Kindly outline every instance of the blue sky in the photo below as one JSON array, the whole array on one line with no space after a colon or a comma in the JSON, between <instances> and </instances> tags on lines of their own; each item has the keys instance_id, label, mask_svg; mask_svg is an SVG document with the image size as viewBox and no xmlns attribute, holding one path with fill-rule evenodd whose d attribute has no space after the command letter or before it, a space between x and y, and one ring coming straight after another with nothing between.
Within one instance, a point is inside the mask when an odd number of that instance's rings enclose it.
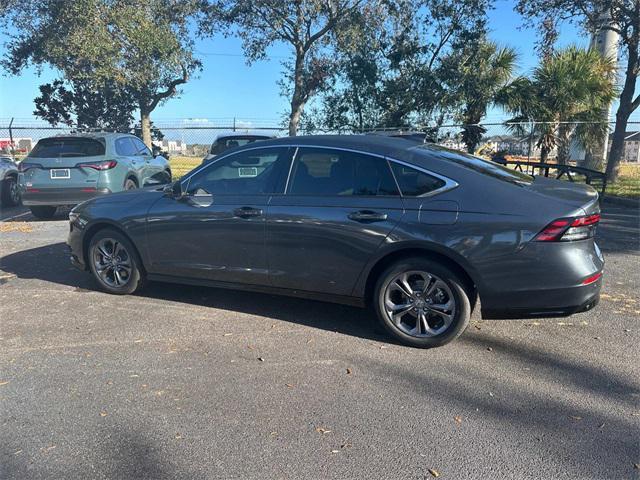
<instances>
[{"instance_id":1,"label":"blue sky","mask_svg":"<svg viewBox=\"0 0 640 480\"><path fill-rule=\"evenodd\" d=\"M196 49L203 63L203 70L196 79L192 79L183 89L181 96L170 100L156 109L153 115L154 120L185 118L223 118L237 117L245 119L278 120L287 109L287 100L281 96L277 82L281 75L281 57L289 53L283 45L270 50L270 59L247 66L242 55L241 43L236 39L219 37L198 41ZM491 37L497 42L515 47L520 54L520 71L525 74L534 67L537 61L534 50L535 30L521 28L523 20L513 10L514 0L497 0L495 9L490 13ZM0 118L31 118L34 107L33 100L38 94L38 86L56 78L55 72L45 68L39 76L35 69L27 69L19 77L0 76ZM563 25L559 44L564 45L572 43L587 45L589 40L573 25ZM491 110L486 121L498 120L503 117L498 110Z\"/></svg>"}]
</instances>

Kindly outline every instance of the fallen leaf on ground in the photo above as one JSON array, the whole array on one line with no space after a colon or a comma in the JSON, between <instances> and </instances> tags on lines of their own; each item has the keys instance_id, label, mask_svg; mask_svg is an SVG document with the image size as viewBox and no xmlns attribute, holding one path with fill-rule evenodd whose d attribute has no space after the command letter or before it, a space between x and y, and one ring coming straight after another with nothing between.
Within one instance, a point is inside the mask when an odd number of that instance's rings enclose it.
<instances>
[{"instance_id":1,"label":"fallen leaf on ground","mask_svg":"<svg viewBox=\"0 0 640 480\"><path fill-rule=\"evenodd\" d=\"M345 443L340 446L341 449L348 448L352 447L352 444L350 443Z\"/></svg>"},{"instance_id":2,"label":"fallen leaf on ground","mask_svg":"<svg viewBox=\"0 0 640 480\"><path fill-rule=\"evenodd\" d=\"M1 383L0 381L0 386L5 385L11 382L9 381L2 381Z\"/></svg>"},{"instance_id":3,"label":"fallen leaf on ground","mask_svg":"<svg viewBox=\"0 0 640 480\"><path fill-rule=\"evenodd\" d=\"M387 349L388 347L384 345L382 345L381 344L380 349Z\"/></svg>"},{"instance_id":4,"label":"fallen leaf on ground","mask_svg":"<svg viewBox=\"0 0 640 480\"><path fill-rule=\"evenodd\" d=\"M226 337L228 336L232 336L234 334L230 333L226 333L222 335Z\"/></svg>"},{"instance_id":5,"label":"fallen leaf on ground","mask_svg":"<svg viewBox=\"0 0 640 480\"><path fill-rule=\"evenodd\" d=\"M56 448L56 445L50 445L52 446L42 448L41 451L46 452L48 452Z\"/></svg>"},{"instance_id":6,"label":"fallen leaf on ground","mask_svg":"<svg viewBox=\"0 0 640 480\"><path fill-rule=\"evenodd\" d=\"M15 453L14 451L14 455L17 455L21 453L22 451L22 449L19 449L21 450L17 450Z\"/></svg>"},{"instance_id":7,"label":"fallen leaf on ground","mask_svg":"<svg viewBox=\"0 0 640 480\"><path fill-rule=\"evenodd\" d=\"M636 463L634 463L633 466L635 469L640 469L640 464Z\"/></svg>"},{"instance_id":8,"label":"fallen leaf on ground","mask_svg":"<svg viewBox=\"0 0 640 480\"><path fill-rule=\"evenodd\" d=\"M603 429L605 427L605 423L602 423L599 427L599 429Z\"/></svg>"},{"instance_id":9,"label":"fallen leaf on ground","mask_svg":"<svg viewBox=\"0 0 640 480\"><path fill-rule=\"evenodd\" d=\"M493 351L492 347L488 347L487 350L487 351L492 352Z\"/></svg>"},{"instance_id":10,"label":"fallen leaf on ground","mask_svg":"<svg viewBox=\"0 0 640 480\"><path fill-rule=\"evenodd\" d=\"M259 360L257 361L263 362L265 361L264 358L260 357L256 358Z\"/></svg>"},{"instance_id":11,"label":"fallen leaf on ground","mask_svg":"<svg viewBox=\"0 0 640 480\"><path fill-rule=\"evenodd\" d=\"M351 368L347 368L346 370L346 374L351 374L352 372Z\"/></svg>"},{"instance_id":12,"label":"fallen leaf on ground","mask_svg":"<svg viewBox=\"0 0 640 480\"><path fill-rule=\"evenodd\" d=\"M453 418L456 423L461 424L462 422L462 417L460 416L454 416Z\"/></svg>"},{"instance_id":13,"label":"fallen leaf on ground","mask_svg":"<svg viewBox=\"0 0 640 480\"><path fill-rule=\"evenodd\" d=\"M181 439L182 437L183 436L179 433L176 433L175 438L177 439Z\"/></svg>"},{"instance_id":14,"label":"fallen leaf on ground","mask_svg":"<svg viewBox=\"0 0 640 480\"><path fill-rule=\"evenodd\" d=\"M477 330L481 330L481 326L479 325L475 325L475 327Z\"/></svg>"},{"instance_id":15,"label":"fallen leaf on ground","mask_svg":"<svg viewBox=\"0 0 640 480\"><path fill-rule=\"evenodd\" d=\"M135 343L142 343L143 341L142 339L138 339L133 342Z\"/></svg>"},{"instance_id":16,"label":"fallen leaf on ground","mask_svg":"<svg viewBox=\"0 0 640 480\"><path fill-rule=\"evenodd\" d=\"M270 436L277 436L277 432L273 431L275 432L270 432Z\"/></svg>"},{"instance_id":17,"label":"fallen leaf on ground","mask_svg":"<svg viewBox=\"0 0 640 480\"><path fill-rule=\"evenodd\" d=\"M128 377L133 378L137 378L140 376L137 374L132 374Z\"/></svg>"},{"instance_id":18,"label":"fallen leaf on ground","mask_svg":"<svg viewBox=\"0 0 640 480\"><path fill-rule=\"evenodd\" d=\"M289 388L294 388L294 385L292 384L286 383L288 384L284 384Z\"/></svg>"},{"instance_id":19,"label":"fallen leaf on ground","mask_svg":"<svg viewBox=\"0 0 640 480\"><path fill-rule=\"evenodd\" d=\"M439 472L433 469L428 469L428 472L434 477L439 477Z\"/></svg>"},{"instance_id":20,"label":"fallen leaf on ground","mask_svg":"<svg viewBox=\"0 0 640 480\"><path fill-rule=\"evenodd\" d=\"M101 417L105 417L109 414L105 411L101 411L100 414Z\"/></svg>"},{"instance_id":21,"label":"fallen leaf on ground","mask_svg":"<svg viewBox=\"0 0 640 480\"><path fill-rule=\"evenodd\" d=\"M10 223L0 223L0 232L4 233L13 232L27 233L31 233L33 230L31 226L25 222L14 222Z\"/></svg>"},{"instance_id":22,"label":"fallen leaf on ground","mask_svg":"<svg viewBox=\"0 0 640 480\"><path fill-rule=\"evenodd\" d=\"M336 449L330 451L332 452L330 453L334 454L339 453L339 450L334 450Z\"/></svg>"},{"instance_id":23,"label":"fallen leaf on ground","mask_svg":"<svg viewBox=\"0 0 640 480\"><path fill-rule=\"evenodd\" d=\"M247 345L247 348L251 350L252 350L255 348L251 345Z\"/></svg>"},{"instance_id":24,"label":"fallen leaf on ground","mask_svg":"<svg viewBox=\"0 0 640 480\"><path fill-rule=\"evenodd\" d=\"M572 420L578 421L582 420L582 417L578 416L569 416L569 418L574 419Z\"/></svg>"},{"instance_id":25,"label":"fallen leaf on ground","mask_svg":"<svg viewBox=\"0 0 640 480\"><path fill-rule=\"evenodd\" d=\"M331 432L331 430L326 429L322 427L317 427L316 430L317 432L322 434L326 434Z\"/></svg>"}]
</instances>

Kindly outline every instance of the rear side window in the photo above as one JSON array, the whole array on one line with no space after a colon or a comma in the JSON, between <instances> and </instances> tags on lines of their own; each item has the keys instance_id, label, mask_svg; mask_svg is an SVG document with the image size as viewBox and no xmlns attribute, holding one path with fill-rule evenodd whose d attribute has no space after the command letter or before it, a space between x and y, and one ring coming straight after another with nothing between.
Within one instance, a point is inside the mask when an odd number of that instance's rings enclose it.
<instances>
[{"instance_id":1,"label":"rear side window","mask_svg":"<svg viewBox=\"0 0 640 480\"><path fill-rule=\"evenodd\" d=\"M135 146L129 137L123 137L115 140L115 149L117 154L123 156L131 156L136 155L137 150Z\"/></svg>"},{"instance_id":2,"label":"rear side window","mask_svg":"<svg viewBox=\"0 0 640 480\"><path fill-rule=\"evenodd\" d=\"M431 192L437 190L445 185L444 181L440 179L413 168L408 167L404 165L393 162L391 162L392 169L403 196L420 196Z\"/></svg>"},{"instance_id":3,"label":"rear side window","mask_svg":"<svg viewBox=\"0 0 640 480\"><path fill-rule=\"evenodd\" d=\"M416 148L423 148L443 160L452 162L473 170L484 175L490 176L504 181L519 185L530 185L533 181L533 177L529 175L519 172L497 163L468 154L433 145L421 146Z\"/></svg>"},{"instance_id":4,"label":"rear side window","mask_svg":"<svg viewBox=\"0 0 640 480\"><path fill-rule=\"evenodd\" d=\"M358 153L338 150L311 148L299 148L289 190L289 194L300 195L337 196L395 196L399 194L388 164L385 159Z\"/></svg>"},{"instance_id":5,"label":"rear side window","mask_svg":"<svg viewBox=\"0 0 640 480\"><path fill-rule=\"evenodd\" d=\"M29 158L47 158L70 157L101 156L105 154L105 145L103 140L78 137L55 137L40 140L29 154Z\"/></svg>"}]
</instances>

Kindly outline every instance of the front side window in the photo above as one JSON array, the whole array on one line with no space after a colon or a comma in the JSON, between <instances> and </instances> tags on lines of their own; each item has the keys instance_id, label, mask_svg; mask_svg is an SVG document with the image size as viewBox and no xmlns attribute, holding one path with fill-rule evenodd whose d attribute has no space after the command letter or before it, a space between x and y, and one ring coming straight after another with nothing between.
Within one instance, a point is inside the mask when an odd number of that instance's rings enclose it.
<instances>
[{"instance_id":1,"label":"front side window","mask_svg":"<svg viewBox=\"0 0 640 480\"><path fill-rule=\"evenodd\" d=\"M235 136L223 137L214 142L209 153L214 154L219 154L229 149L234 148L239 146L243 146L256 141L269 139L271 137L256 135L245 135L241 136Z\"/></svg>"},{"instance_id":2,"label":"front side window","mask_svg":"<svg viewBox=\"0 0 640 480\"><path fill-rule=\"evenodd\" d=\"M53 137L40 140L29 154L29 158L48 158L71 157L100 156L105 155L105 145L103 141L97 139L78 137Z\"/></svg>"},{"instance_id":3,"label":"front side window","mask_svg":"<svg viewBox=\"0 0 640 480\"><path fill-rule=\"evenodd\" d=\"M133 143L134 147L136 151L135 155L148 156L152 155L148 147L140 139L136 137L132 137L131 139Z\"/></svg>"},{"instance_id":4,"label":"front side window","mask_svg":"<svg viewBox=\"0 0 640 480\"><path fill-rule=\"evenodd\" d=\"M300 148L297 153L288 193L296 195L339 196L395 196L399 194L388 164L385 159L348 151L317 148Z\"/></svg>"},{"instance_id":5,"label":"front side window","mask_svg":"<svg viewBox=\"0 0 640 480\"><path fill-rule=\"evenodd\" d=\"M115 148L117 155L126 156L131 156L136 155L136 149L134 145L129 137L122 137L115 140Z\"/></svg>"},{"instance_id":6,"label":"front side window","mask_svg":"<svg viewBox=\"0 0 640 480\"><path fill-rule=\"evenodd\" d=\"M440 179L413 168L393 162L391 162L392 169L403 196L409 197L412 196L421 196L437 190L445 185L444 181Z\"/></svg>"},{"instance_id":7,"label":"front side window","mask_svg":"<svg viewBox=\"0 0 640 480\"><path fill-rule=\"evenodd\" d=\"M277 161L284 162L288 159L288 147L250 150L236 153L209 164L203 169L194 174L187 182L186 187L187 195L245 195L273 193Z\"/></svg>"}]
</instances>

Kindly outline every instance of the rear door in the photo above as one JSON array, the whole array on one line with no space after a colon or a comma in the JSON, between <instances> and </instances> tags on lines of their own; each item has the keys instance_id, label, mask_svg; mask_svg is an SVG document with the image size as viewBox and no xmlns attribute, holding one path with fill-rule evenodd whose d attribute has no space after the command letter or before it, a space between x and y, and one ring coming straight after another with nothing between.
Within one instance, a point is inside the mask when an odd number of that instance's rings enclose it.
<instances>
[{"instance_id":1,"label":"rear door","mask_svg":"<svg viewBox=\"0 0 640 480\"><path fill-rule=\"evenodd\" d=\"M403 216L403 204L386 158L337 149L301 147L297 149L285 195L273 195L269 206L266 239L271 282L276 287L340 295L350 295L362 269Z\"/></svg>"},{"instance_id":2,"label":"rear door","mask_svg":"<svg viewBox=\"0 0 640 480\"><path fill-rule=\"evenodd\" d=\"M142 171L141 177L143 181L142 186L151 185L162 183L159 180L164 169L163 166L160 162L155 160L151 151L138 137L130 137L135 149L135 155L141 165Z\"/></svg>"}]
</instances>

